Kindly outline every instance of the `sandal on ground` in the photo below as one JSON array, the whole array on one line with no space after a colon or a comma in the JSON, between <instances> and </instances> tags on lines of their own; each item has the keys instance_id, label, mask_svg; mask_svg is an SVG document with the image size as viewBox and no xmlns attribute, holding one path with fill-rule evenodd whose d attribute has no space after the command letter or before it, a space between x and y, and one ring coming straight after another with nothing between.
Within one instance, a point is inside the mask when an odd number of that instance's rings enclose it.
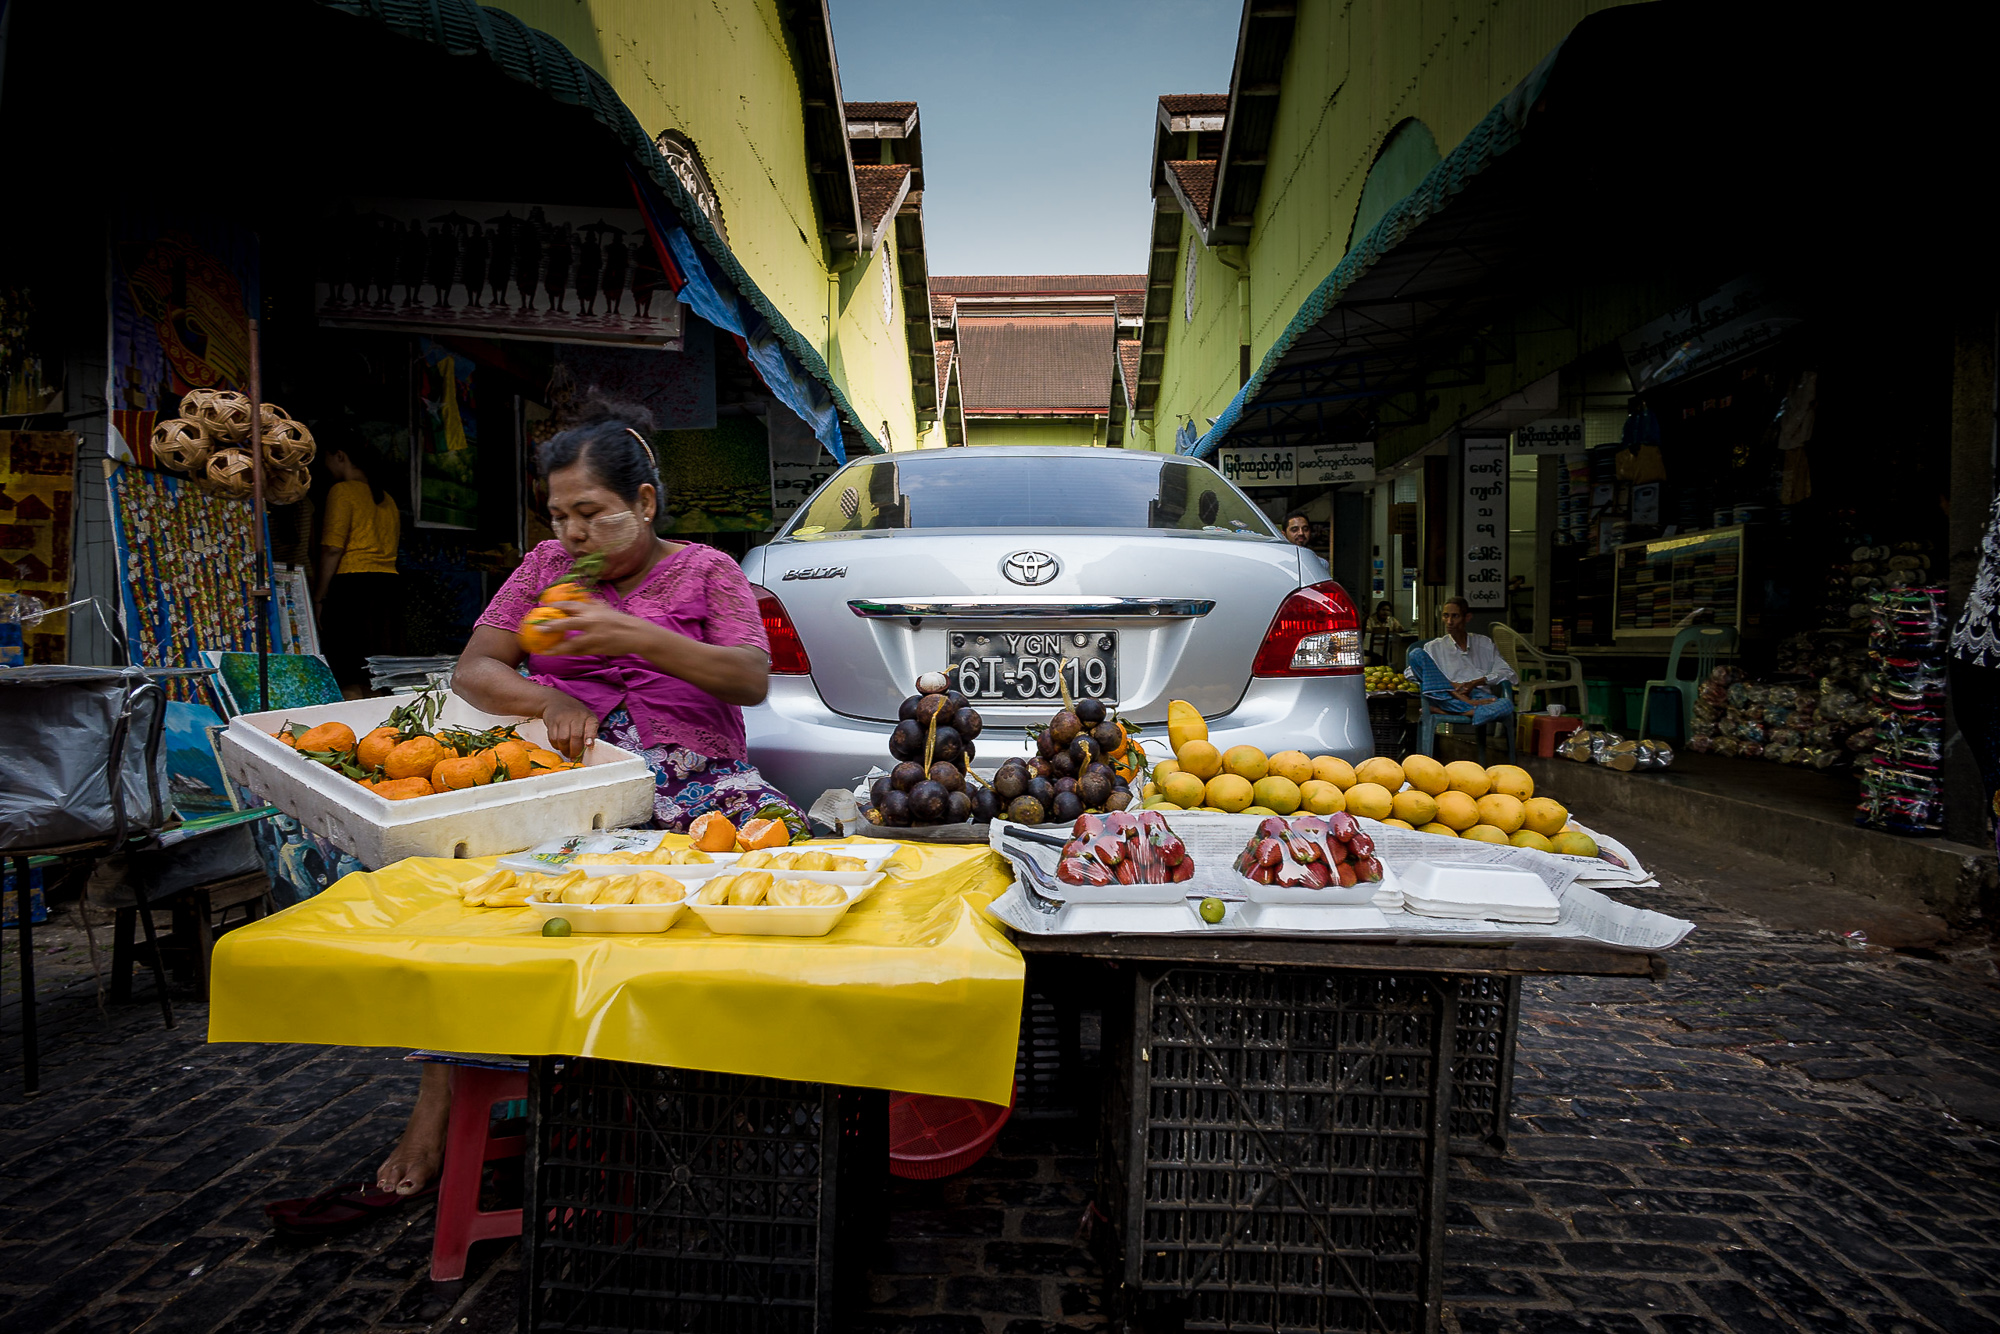
<instances>
[{"instance_id":1,"label":"sandal on ground","mask_svg":"<svg viewBox=\"0 0 2000 1334\"><path fill-rule=\"evenodd\" d=\"M435 1194L435 1182L405 1196L376 1190L370 1182L356 1181L336 1186L313 1197L269 1202L263 1208L278 1234L301 1238L319 1238L343 1234L395 1212L406 1204L419 1201Z\"/></svg>"}]
</instances>

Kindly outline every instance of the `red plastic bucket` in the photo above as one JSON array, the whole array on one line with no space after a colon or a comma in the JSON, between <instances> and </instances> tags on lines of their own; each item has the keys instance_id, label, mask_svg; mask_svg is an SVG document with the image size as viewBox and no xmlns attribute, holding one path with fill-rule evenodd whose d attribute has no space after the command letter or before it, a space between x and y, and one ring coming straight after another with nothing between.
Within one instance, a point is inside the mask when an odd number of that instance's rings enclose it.
<instances>
[{"instance_id":1,"label":"red plastic bucket","mask_svg":"<svg viewBox=\"0 0 2000 1334\"><path fill-rule=\"evenodd\" d=\"M1012 1113L1012 1100L1006 1107L967 1099L894 1092L889 1099L889 1146L891 1174L899 1178L915 1180L937 1179L964 1171L985 1156Z\"/></svg>"}]
</instances>

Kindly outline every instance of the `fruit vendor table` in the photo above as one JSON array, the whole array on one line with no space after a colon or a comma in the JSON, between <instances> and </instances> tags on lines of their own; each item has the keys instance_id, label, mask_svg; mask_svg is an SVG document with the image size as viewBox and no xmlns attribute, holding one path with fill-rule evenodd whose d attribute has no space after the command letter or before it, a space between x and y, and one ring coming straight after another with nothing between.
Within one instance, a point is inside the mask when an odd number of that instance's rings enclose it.
<instances>
[{"instance_id":1,"label":"fruit vendor table","mask_svg":"<svg viewBox=\"0 0 2000 1334\"><path fill-rule=\"evenodd\" d=\"M331 1044L595 1057L630 1063L1008 1102L1012 1085L1024 974L1022 956L981 909L1012 880L1003 862L984 846L906 845L887 865L888 875L823 938L714 935L690 912L662 934L543 936L529 908L466 908L457 885L492 869L493 859L407 859L377 872L352 874L310 900L232 932L217 943L213 966L210 1041Z\"/></svg>"},{"instance_id":2,"label":"fruit vendor table","mask_svg":"<svg viewBox=\"0 0 2000 1334\"><path fill-rule=\"evenodd\" d=\"M1102 971L1104 1078L1093 1240L1106 1273L1113 1321L1127 1328L1271 1328L1280 1310L1287 1330L1436 1331L1441 1313L1447 1166L1451 1154L1503 1146L1520 975L1534 972L1664 978L1658 956L1565 942L1436 944L1243 936L1018 933L1018 946L1033 961L1093 961Z\"/></svg>"}]
</instances>

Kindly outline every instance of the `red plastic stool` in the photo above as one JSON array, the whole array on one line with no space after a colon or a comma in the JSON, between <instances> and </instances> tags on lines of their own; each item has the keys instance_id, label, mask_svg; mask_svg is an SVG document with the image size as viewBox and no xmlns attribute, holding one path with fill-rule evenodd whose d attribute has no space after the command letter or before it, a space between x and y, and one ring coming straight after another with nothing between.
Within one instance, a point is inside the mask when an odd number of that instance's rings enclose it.
<instances>
[{"instance_id":1,"label":"red plastic stool","mask_svg":"<svg viewBox=\"0 0 2000 1334\"><path fill-rule=\"evenodd\" d=\"M464 1277L468 1248L474 1241L519 1236L522 1230L522 1209L482 1211L478 1207L481 1180L485 1163L523 1156L526 1136L493 1137L490 1132L493 1105L527 1097L527 1072L451 1066L451 1103L436 1204L435 1234L430 1272L434 1281L452 1281Z\"/></svg>"},{"instance_id":2,"label":"red plastic stool","mask_svg":"<svg viewBox=\"0 0 2000 1334\"><path fill-rule=\"evenodd\" d=\"M1568 716L1556 717L1545 715L1536 715L1533 722L1534 752L1540 757L1546 758L1553 757L1560 736L1578 729L1582 724L1580 719Z\"/></svg>"}]
</instances>

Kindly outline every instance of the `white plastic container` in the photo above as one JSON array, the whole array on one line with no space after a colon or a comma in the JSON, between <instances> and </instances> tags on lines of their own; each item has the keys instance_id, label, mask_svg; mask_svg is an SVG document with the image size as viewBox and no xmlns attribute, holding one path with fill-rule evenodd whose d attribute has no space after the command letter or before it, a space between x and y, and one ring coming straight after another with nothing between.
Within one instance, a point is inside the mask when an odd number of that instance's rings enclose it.
<instances>
[{"instance_id":1,"label":"white plastic container","mask_svg":"<svg viewBox=\"0 0 2000 1334\"><path fill-rule=\"evenodd\" d=\"M865 890L846 888L846 902L832 905L790 907L767 905L708 905L691 902L689 907L714 933L814 937L826 935L847 911L865 895ZM809 872L786 878L807 879Z\"/></svg>"},{"instance_id":2,"label":"white plastic container","mask_svg":"<svg viewBox=\"0 0 2000 1334\"><path fill-rule=\"evenodd\" d=\"M653 818L655 788L651 772L643 758L599 740L588 750L583 768L401 801L388 801L323 765L304 759L271 735L285 724L347 723L359 737L386 723L388 713L408 697L365 699L299 709L237 715L221 735L220 755L231 779L374 869L414 856L476 857L513 852L575 832L636 824ZM543 722L485 714L454 695L445 701L440 725L484 729L515 723L523 740L544 747L547 739Z\"/></svg>"},{"instance_id":3,"label":"white plastic container","mask_svg":"<svg viewBox=\"0 0 2000 1334\"><path fill-rule=\"evenodd\" d=\"M535 902L527 904L541 923L560 917L570 922L573 933L586 934L658 933L668 930L688 905L686 898L670 904L589 904L585 905Z\"/></svg>"},{"instance_id":4,"label":"white plastic container","mask_svg":"<svg viewBox=\"0 0 2000 1334\"><path fill-rule=\"evenodd\" d=\"M1264 885L1245 878L1243 891L1247 900L1254 904L1295 906L1308 908L1364 905L1372 904L1377 893L1383 890L1400 888L1394 872L1383 865L1383 880L1358 882L1353 886L1342 888L1336 884L1317 889L1299 886Z\"/></svg>"},{"instance_id":5,"label":"white plastic container","mask_svg":"<svg viewBox=\"0 0 2000 1334\"><path fill-rule=\"evenodd\" d=\"M1514 867L1478 862L1422 861L1406 867L1399 886L1405 896L1406 910L1418 915L1546 924L1559 920L1561 902L1536 873Z\"/></svg>"}]
</instances>

